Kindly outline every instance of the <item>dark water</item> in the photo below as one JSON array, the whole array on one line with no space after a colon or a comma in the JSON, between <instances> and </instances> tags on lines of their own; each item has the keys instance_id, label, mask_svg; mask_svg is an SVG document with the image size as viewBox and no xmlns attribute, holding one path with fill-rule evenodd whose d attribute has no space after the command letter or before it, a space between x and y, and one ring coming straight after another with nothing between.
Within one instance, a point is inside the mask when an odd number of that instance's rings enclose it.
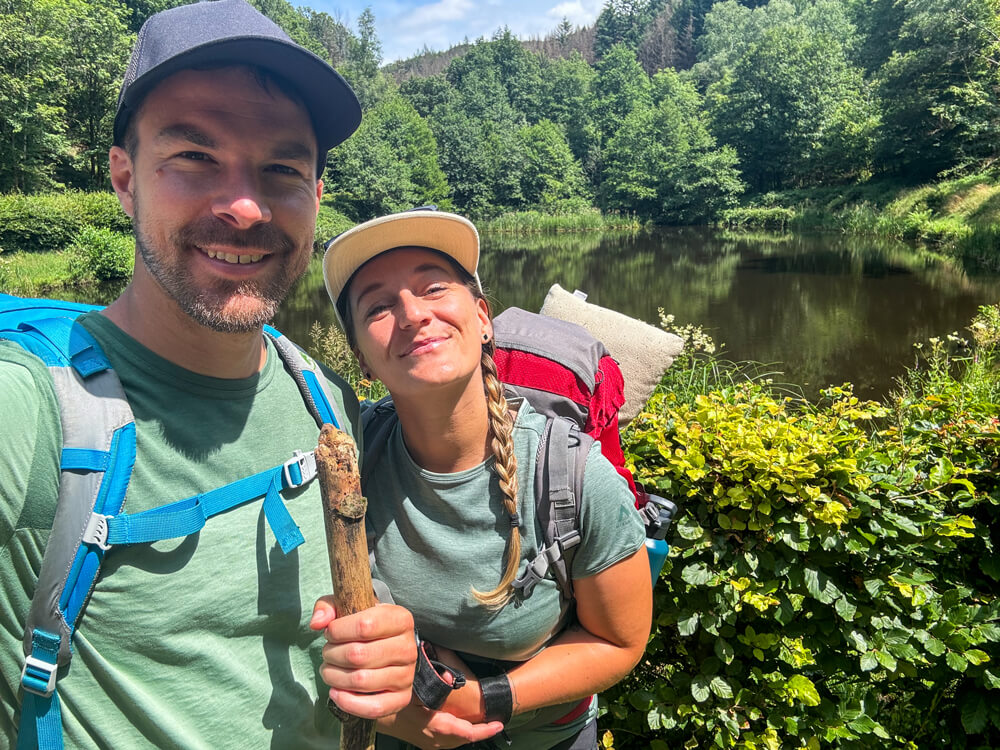
<instances>
[{"instance_id":1,"label":"dark water","mask_svg":"<svg viewBox=\"0 0 1000 750\"><path fill-rule=\"evenodd\" d=\"M777 381L799 385L808 396L826 385L852 381L859 395L877 397L885 394L905 368L914 364L913 343L965 329L980 305L1000 301L1000 275L978 275L955 261L941 258L898 243L838 235L733 235L706 229L656 230L631 236L586 234L484 238L481 277L498 311L511 305L537 311L552 283L588 292L590 301L657 325L660 306L679 322L702 325L731 359L773 363ZM334 319L322 282L318 258L285 304L275 324L299 342L307 342L312 321L332 324Z\"/></svg>"}]
</instances>

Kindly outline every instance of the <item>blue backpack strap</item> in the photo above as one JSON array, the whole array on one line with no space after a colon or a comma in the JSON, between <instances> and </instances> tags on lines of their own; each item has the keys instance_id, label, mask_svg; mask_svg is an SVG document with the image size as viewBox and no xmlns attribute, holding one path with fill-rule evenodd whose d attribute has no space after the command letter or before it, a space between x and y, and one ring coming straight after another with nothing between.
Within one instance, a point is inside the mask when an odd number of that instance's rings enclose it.
<instances>
[{"instance_id":1,"label":"blue backpack strap","mask_svg":"<svg viewBox=\"0 0 1000 750\"><path fill-rule=\"evenodd\" d=\"M551 571L564 597L568 600L573 600L573 588L571 571L572 559L581 540L579 519L587 457L594 441L569 418L549 417L540 440L536 456L535 485L536 511L543 533L544 546L512 585L525 598L530 597L535 585Z\"/></svg>"},{"instance_id":2,"label":"blue backpack strap","mask_svg":"<svg viewBox=\"0 0 1000 750\"><path fill-rule=\"evenodd\" d=\"M85 530L94 514L118 514L122 508L135 459L135 423L119 381L97 341L76 321L73 307L49 311L67 316L44 319L36 314L0 334L38 356L49 367L60 411L63 439L57 507L28 617L23 645L26 657L21 682L24 693L18 747L62 747L61 713L56 684L58 670L70 662L72 636L99 573L105 550L84 540Z\"/></svg>"},{"instance_id":3,"label":"blue backpack strap","mask_svg":"<svg viewBox=\"0 0 1000 750\"><path fill-rule=\"evenodd\" d=\"M271 326L264 326L265 333L271 340L287 368L291 373L309 410L320 427L325 423L332 424L339 429L344 429L334 406L334 401L328 389L326 378L317 362L310 357L289 339Z\"/></svg>"}]
</instances>

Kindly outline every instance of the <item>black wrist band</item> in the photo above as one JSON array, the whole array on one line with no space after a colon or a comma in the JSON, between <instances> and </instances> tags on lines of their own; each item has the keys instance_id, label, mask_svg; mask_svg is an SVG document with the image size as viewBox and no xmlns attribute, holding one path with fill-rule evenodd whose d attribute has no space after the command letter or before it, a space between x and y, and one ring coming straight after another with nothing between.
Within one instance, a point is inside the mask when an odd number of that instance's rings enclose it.
<instances>
[{"instance_id":1,"label":"black wrist band","mask_svg":"<svg viewBox=\"0 0 1000 750\"><path fill-rule=\"evenodd\" d=\"M497 676L483 678L479 682L480 688L484 703L486 721L499 721L505 724L510 720L513 709L511 684L506 674L501 674Z\"/></svg>"}]
</instances>

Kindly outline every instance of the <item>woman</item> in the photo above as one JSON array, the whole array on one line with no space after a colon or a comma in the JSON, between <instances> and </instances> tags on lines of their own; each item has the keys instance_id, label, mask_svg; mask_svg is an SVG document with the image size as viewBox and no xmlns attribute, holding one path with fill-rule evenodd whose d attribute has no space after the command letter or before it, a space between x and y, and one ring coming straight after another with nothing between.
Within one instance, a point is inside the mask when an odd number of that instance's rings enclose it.
<instances>
[{"instance_id":1,"label":"woman","mask_svg":"<svg viewBox=\"0 0 1000 750\"><path fill-rule=\"evenodd\" d=\"M501 720L514 748L596 748L596 693L614 684L632 669L643 653L650 627L651 595L643 529L625 484L594 445L587 460L580 516L583 540L573 560L575 618L553 579L541 581L529 597L517 596L511 582L545 542L535 518L534 458L546 419L524 401L506 394L496 374L490 309L478 279L479 234L468 220L449 213L420 210L370 220L333 240L323 261L326 284L350 343L366 375L382 380L392 396L398 421L374 466L366 466L370 547L374 555L373 575L387 583L395 601L412 611L421 639L460 653L468 684L453 691L440 710L471 722ZM434 733L431 711L415 705L380 728L424 747L453 746L453 738Z\"/></svg>"}]
</instances>

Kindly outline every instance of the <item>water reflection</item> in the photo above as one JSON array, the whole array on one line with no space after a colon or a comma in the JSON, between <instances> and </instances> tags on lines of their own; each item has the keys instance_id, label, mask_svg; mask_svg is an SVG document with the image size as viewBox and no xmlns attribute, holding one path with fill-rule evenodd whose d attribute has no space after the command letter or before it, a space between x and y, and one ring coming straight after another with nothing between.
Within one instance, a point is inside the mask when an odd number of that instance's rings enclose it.
<instances>
[{"instance_id":1,"label":"water reflection","mask_svg":"<svg viewBox=\"0 0 1000 750\"><path fill-rule=\"evenodd\" d=\"M782 363L784 381L801 385L809 395L828 384L852 381L865 396L881 396L913 358L912 343L966 327L980 305L1000 300L1000 276L973 276L961 264L885 240L828 235L740 235L703 229L672 229L617 236L582 234L484 238L481 277L498 310L514 305L537 311L551 283L587 291L592 301L655 324L659 306L674 314L678 321L701 324L725 345L730 358ZM316 259L304 280L294 290L278 318L277 325L299 341L308 341L308 328L314 320L332 324L333 315L323 287L320 263Z\"/></svg>"}]
</instances>

